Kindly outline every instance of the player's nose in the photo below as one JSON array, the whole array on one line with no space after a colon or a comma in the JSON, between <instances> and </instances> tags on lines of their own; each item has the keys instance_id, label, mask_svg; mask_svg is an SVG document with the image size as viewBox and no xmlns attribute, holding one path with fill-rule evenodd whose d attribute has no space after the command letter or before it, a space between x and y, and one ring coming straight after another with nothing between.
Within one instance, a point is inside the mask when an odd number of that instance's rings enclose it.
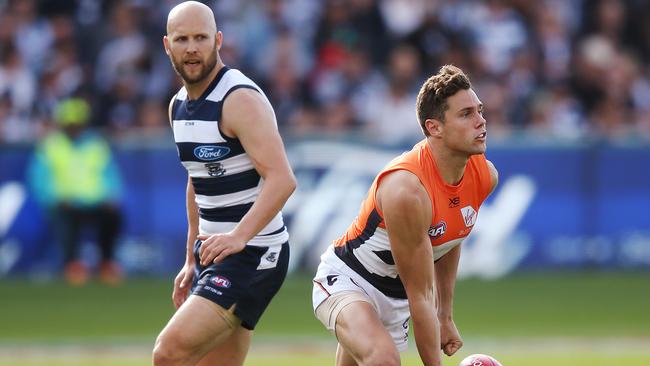
<instances>
[{"instance_id":1,"label":"player's nose","mask_svg":"<svg viewBox=\"0 0 650 366\"><path fill-rule=\"evenodd\" d=\"M196 41L190 40L188 43L188 47L186 48L186 52L189 53L196 53L198 50L198 45Z\"/></svg>"},{"instance_id":2,"label":"player's nose","mask_svg":"<svg viewBox=\"0 0 650 366\"><path fill-rule=\"evenodd\" d=\"M479 112L476 126L477 128L481 128L484 127L487 123L487 122L483 114Z\"/></svg>"}]
</instances>

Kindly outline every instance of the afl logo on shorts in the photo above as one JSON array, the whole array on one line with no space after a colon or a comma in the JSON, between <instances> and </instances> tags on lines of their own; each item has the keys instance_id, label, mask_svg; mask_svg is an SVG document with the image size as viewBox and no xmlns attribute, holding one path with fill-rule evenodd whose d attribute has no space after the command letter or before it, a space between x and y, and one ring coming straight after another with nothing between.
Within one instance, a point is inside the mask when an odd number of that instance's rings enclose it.
<instances>
[{"instance_id":1,"label":"afl logo on shorts","mask_svg":"<svg viewBox=\"0 0 650 366\"><path fill-rule=\"evenodd\" d=\"M211 145L203 145L198 147L194 148L193 152L196 158L203 161L212 161L219 160L225 158L225 156L229 154L231 148Z\"/></svg>"},{"instance_id":2,"label":"afl logo on shorts","mask_svg":"<svg viewBox=\"0 0 650 366\"><path fill-rule=\"evenodd\" d=\"M210 279L210 282L214 285L218 287L226 288L230 288L231 286L231 281L224 277L220 276L215 276Z\"/></svg>"},{"instance_id":3,"label":"afl logo on shorts","mask_svg":"<svg viewBox=\"0 0 650 366\"><path fill-rule=\"evenodd\" d=\"M446 230L446 224L443 220L437 224L433 226L430 227L428 231L428 235L433 238L438 238L445 234Z\"/></svg>"}]
</instances>

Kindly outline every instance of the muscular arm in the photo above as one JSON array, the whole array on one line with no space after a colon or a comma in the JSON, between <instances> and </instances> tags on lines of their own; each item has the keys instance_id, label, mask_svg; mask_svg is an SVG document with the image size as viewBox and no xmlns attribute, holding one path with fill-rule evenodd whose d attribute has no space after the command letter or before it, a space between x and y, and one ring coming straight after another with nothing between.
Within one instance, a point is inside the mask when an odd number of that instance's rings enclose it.
<instances>
[{"instance_id":1,"label":"muscular arm","mask_svg":"<svg viewBox=\"0 0 650 366\"><path fill-rule=\"evenodd\" d=\"M453 300L457 271L462 246L458 245L436 262L435 269L436 286L438 305L438 317L441 327L442 348L446 355L451 355L461 348L463 343L457 330L453 320ZM491 192L495 189L498 182L498 172L491 162L487 161L491 179Z\"/></svg>"},{"instance_id":2,"label":"muscular arm","mask_svg":"<svg viewBox=\"0 0 650 366\"><path fill-rule=\"evenodd\" d=\"M397 171L385 177L381 183L377 193L377 203L383 214L393 253L399 275L406 289L417 348L423 364L440 366L440 333L436 310L434 294L434 266L432 248L427 232L431 219L431 202L424 188L416 176L406 171Z\"/></svg>"},{"instance_id":3,"label":"muscular arm","mask_svg":"<svg viewBox=\"0 0 650 366\"><path fill-rule=\"evenodd\" d=\"M282 141L274 121L272 110L264 103L261 95L256 91L248 89L241 89L232 93L226 100L223 114L224 118L223 125L224 132L231 132L233 136L238 138L252 161L257 171L264 180L264 185L255 203L239 224L234 231L236 235L240 236L247 242L260 232L281 209L296 187L296 181L287 159Z\"/></svg>"},{"instance_id":4,"label":"muscular arm","mask_svg":"<svg viewBox=\"0 0 650 366\"><path fill-rule=\"evenodd\" d=\"M437 261L435 265L436 291L438 306L438 310L437 315L440 322L441 330L441 346L446 355L453 355L463 344L460 335L453 320L453 299L458 265L461 249L459 244Z\"/></svg>"},{"instance_id":5,"label":"muscular arm","mask_svg":"<svg viewBox=\"0 0 650 366\"><path fill-rule=\"evenodd\" d=\"M445 318L451 319L453 314L453 300L454 288L456 280L457 269L460 256L460 244L451 250L437 261L435 266L436 286L437 294L439 302L438 305L438 315L441 320Z\"/></svg>"},{"instance_id":6,"label":"muscular arm","mask_svg":"<svg viewBox=\"0 0 650 366\"><path fill-rule=\"evenodd\" d=\"M232 232L228 234L229 238L214 241L217 245L209 249L213 241L204 242L201 252L201 262L206 263L211 261L218 262L228 255L240 250L271 221L281 209L296 187L296 181L288 162L282 141L275 123L272 110L264 101L261 94L256 91L248 89L240 89L235 91L225 100L223 109L222 130L227 136L238 138L260 176L265 180L257 200Z\"/></svg>"}]
</instances>

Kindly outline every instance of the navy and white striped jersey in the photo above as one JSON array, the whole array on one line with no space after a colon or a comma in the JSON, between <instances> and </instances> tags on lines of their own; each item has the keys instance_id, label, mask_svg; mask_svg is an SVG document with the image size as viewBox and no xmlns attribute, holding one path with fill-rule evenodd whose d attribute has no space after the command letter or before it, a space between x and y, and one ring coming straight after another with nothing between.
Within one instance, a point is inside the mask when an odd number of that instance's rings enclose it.
<instances>
[{"instance_id":1,"label":"navy and white striped jersey","mask_svg":"<svg viewBox=\"0 0 650 366\"><path fill-rule=\"evenodd\" d=\"M172 107L173 132L180 160L189 173L199 209L199 232L206 235L230 232L247 212L256 200L263 184L263 180L255 169L249 157L238 139L228 137L221 132L220 125L223 103L226 97L233 91L240 88L248 88L258 91L271 107L270 103L258 86L239 71L224 66L199 99L189 100L184 86L176 95ZM282 244L288 241L288 234L280 211L264 229L247 244L255 246L269 246Z\"/></svg>"}]
</instances>

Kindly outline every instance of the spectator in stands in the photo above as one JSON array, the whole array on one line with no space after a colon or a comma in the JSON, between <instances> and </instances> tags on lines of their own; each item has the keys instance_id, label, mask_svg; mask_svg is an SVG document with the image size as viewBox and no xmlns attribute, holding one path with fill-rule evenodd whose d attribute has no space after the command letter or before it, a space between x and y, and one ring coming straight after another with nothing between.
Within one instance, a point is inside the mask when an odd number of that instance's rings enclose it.
<instances>
[{"instance_id":1,"label":"spectator in stands","mask_svg":"<svg viewBox=\"0 0 650 366\"><path fill-rule=\"evenodd\" d=\"M389 54L389 60L386 72L385 86L376 90L369 98L362 115L366 123L364 127L366 133L376 141L386 144L406 144L418 142L422 137L422 131L417 125L407 122L415 119L416 115L412 105L417 96L418 88L418 81L422 73L419 56L416 50L410 45L402 44L391 50Z\"/></svg>"},{"instance_id":2,"label":"spectator in stands","mask_svg":"<svg viewBox=\"0 0 650 366\"><path fill-rule=\"evenodd\" d=\"M84 285L90 277L89 269L79 256L80 242L84 228L89 227L96 229L96 241L99 246L101 257L99 269L99 279L108 284L117 285L122 279L122 272L114 257L114 251L122 220L119 208L121 181L117 166L106 141L86 127L90 114L90 108L87 102L77 97L60 102L56 107L54 119L58 128L39 143L28 170L28 179L36 199L46 208L51 217L56 236L63 249L66 280L73 285Z\"/></svg>"},{"instance_id":3,"label":"spectator in stands","mask_svg":"<svg viewBox=\"0 0 650 366\"><path fill-rule=\"evenodd\" d=\"M650 138L647 116L646 85L650 84L650 2L605 0L488 0L484 1L464 0L338 0L318 1L284 0L264 1L210 0L203 2L214 9L231 36L220 52L226 64L236 64L267 86L284 135L348 136L356 131L362 140L411 145L411 132L395 137L393 129L373 129L377 113L386 123L392 115L406 115L415 93L395 86L390 50L410 44L419 56L419 73L447 64L459 65L473 78L479 92L484 86L502 94L492 97L500 103L490 103L489 118L502 134L491 141L506 140L521 132L533 138L553 136L554 140ZM164 26L168 11L179 1L62 1L0 0L0 116L0 141L12 144L37 141L43 125L58 99L82 93L99 109L94 123L115 138L130 140L140 137L139 111L143 102L153 99L165 100L179 88L155 37ZM568 104L551 113L538 110L559 96ZM603 67L608 70L621 68L635 80L615 74L603 78ZM544 119L559 113L567 117L560 123ZM609 90L609 80L613 77L623 89ZM390 113L379 113L369 106L378 105Z\"/></svg>"},{"instance_id":4,"label":"spectator in stands","mask_svg":"<svg viewBox=\"0 0 650 366\"><path fill-rule=\"evenodd\" d=\"M4 43L0 45L0 96L4 111L0 120L0 141L16 142L23 141L30 141L32 128L29 116L34 99L36 86L36 81L33 75L25 65L24 61L13 43Z\"/></svg>"}]
</instances>

